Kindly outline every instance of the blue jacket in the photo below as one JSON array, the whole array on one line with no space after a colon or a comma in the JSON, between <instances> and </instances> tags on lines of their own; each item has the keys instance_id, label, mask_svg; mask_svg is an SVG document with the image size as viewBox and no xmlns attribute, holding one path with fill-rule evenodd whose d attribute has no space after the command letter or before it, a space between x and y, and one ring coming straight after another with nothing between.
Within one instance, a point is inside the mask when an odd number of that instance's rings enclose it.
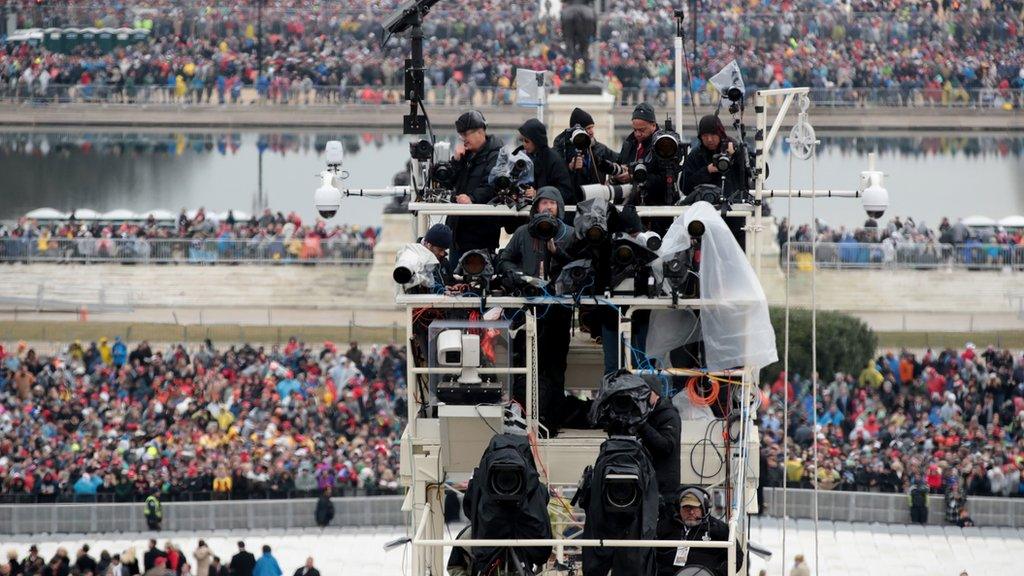
<instances>
[{"instance_id":1,"label":"blue jacket","mask_svg":"<svg viewBox=\"0 0 1024 576\"><path fill-rule=\"evenodd\" d=\"M127 360L127 347L124 342L117 339L112 348L112 357L113 363L117 366L123 366Z\"/></svg>"},{"instance_id":2,"label":"blue jacket","mask_svg":"<svg viewBox=\"0 0 1024 576\"><path fill-rule=\"evenodd\" d=\"M282 571L276 559L269 553L264 553L257 561L253 570L252 576L282 576Z\"/></svg>"}]
</instances>

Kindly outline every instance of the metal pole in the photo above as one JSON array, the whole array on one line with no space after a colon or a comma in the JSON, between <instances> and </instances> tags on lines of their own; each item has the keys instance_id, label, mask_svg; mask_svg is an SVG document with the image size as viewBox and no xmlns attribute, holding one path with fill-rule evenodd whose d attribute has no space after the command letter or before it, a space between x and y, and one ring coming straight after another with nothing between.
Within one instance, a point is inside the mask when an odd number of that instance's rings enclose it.
<instances>
[{"instance_id":1,"label":"metal pole","mask_svg":"<svg viewBox=\"0 0 1024 576\"><path fill-rule=\"evenodd\" d=\"M754 219L753 226L755 230L753 237L753 244L755 273L759 278L761 271L762 259L760 241L760 235L755 231L761 227L763 190L765 179L766 160L765 135L767 128L766 98L761 91L756 91L755 98L756 132L754 137L755 141L755 184Z\"/></svg>"},{"instance_id":2,"label":"metal pole","mask_svg":"<svg viewBox=\"0 0 1024 576\"><path fill-rule=\"evenodd\" d=\"M258 88L258 83L263 74L263 53L262 48L263 40L263 36L262 13L265 0L257 0L258 4L258 15L257 38L257 69L258 73L257 78L257 90Z\"/></svg>"},{"instance_id":3,"label":"metal pole","mask_svg":"<svg viewBox=\"0 0 1024 576\"><path fill-rule=\"evenodd\" d=\"M674 42L675 54L674 70L675 74L675 88L674 103L675 125L676 130L682 133L682 96L683 92L682 77L682 71L684 43L683 33L684 29L684 16L682 12L679 12L677 18L676 34Z\"/></svg>"}]
</instances>

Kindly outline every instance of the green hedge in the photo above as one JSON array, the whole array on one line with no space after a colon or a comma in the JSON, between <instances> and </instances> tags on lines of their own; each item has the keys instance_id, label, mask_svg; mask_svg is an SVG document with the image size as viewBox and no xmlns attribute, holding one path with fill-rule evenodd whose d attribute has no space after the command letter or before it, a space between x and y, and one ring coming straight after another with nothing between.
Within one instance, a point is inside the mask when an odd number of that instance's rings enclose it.
<instances>
[{"instance_id":1,"label":"green hedge","mask_svg":"<svg viewBox=\"0 0 1024 576\"><path fill-rule=\"evenodd\" d=\"M837 312L819 311L817 315L817 367L823 381L831 381L834 372L859 374L869 360L874 357L877 346L877 336L864 322L852 316ZM811 373L811 312L805 309L790 309L790 372L807 378ZM770 316L775 332L779 361L764 368L762 372L762 382L773 382L783 368L785 316L785 308L770 308Z\"/></svg>"}]
</instances>

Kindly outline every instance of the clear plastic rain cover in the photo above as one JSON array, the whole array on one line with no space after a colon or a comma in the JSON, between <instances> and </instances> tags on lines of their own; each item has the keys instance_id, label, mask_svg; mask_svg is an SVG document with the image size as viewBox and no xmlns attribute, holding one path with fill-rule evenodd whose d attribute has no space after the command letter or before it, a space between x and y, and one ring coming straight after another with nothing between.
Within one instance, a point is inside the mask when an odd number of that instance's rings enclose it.
<instances>
[{"instance_id":1,"label":"clear plastic rain cover","mask_svg":"<svg viewBox=\"0 0 1024 576\"><path fill-rule=\"evenodd\" d=\"M706 304L701 308L698 326L696 314L689 310L652 310L646 346L648 356L659 361L661 367L671 367L669 352L683 345L702 339L705 343L706 369L721 370L744 366L760 369L778 360L774 331L770 321L765 294L751 265L717 210L708 202L697 202L674 221L664 237L658 260L653 265L657 280L661 280L661 261L691 246L687 227L691 221L700 220L706 228L701 242L700 285L701 298Z\"/></svg>"}]
</instances>

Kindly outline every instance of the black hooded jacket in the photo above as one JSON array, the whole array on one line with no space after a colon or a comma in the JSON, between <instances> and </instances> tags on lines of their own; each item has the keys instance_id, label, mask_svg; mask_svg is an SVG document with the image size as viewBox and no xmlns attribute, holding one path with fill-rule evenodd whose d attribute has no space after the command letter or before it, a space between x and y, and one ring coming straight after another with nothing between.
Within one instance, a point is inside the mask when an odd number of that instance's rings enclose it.
<instances>
[{"instance_id":1,"label":"black hooded jacket","mask_svg":"<svg viewBox=\"0 0 1024 576\"><path fill-rule=\"evenodd\" d=\"M604 174L600 170L601 162L606 161L615 163L618 159L617 155L606 146L595 140L592 145L589 153L584 156L584 170L568 170L574 193L574 197L565 199L568 205L574 205L583 200L582 186L602 183ZM572 129L570 128L562 132L555 138L553 148L562 158L563 163L568 167L569 162L575 158L577 150L570 140Z\"/></svg>"},{"instance_id":2,"label":"black hooded jacket","mask_svg":"<svg viewBox=\"0 0 1024 576\"><path fill-rule=\"evenodd\" d=\"M666 398L661 397L645 421L638 430L638 434L644 446L650 454L657 478L659 494L667 495L675 494L679 490L681 478L680 462L681 454L681 418L679 412Z\"/></svg>"},{"instance_id":3,"label":"black hooded jacket","mask_svg":"<svg viewBox=\"0 0 1024 576\"><path fill-rule=\"evenodd\" d=\"M529 155L534 163L534 186L537 190L545 186L553 186L559 190L566 204L575 204L576 199L575 190L567 166L559 154L549 147L546 128L542 122L534 118L526 121L519 129L520 134L527 138L536 145L535 151Z\"/></svg>"},{"instance_id":4,"label":"black hooded jacket","mask_svg":"<svg viewBox=\"0 0 1024 576\"><path fill-rule=\"evenodd\" d=\"M474 204L487 204L494 196L493 188L488 184L488 178L496 162L503 144L498 138L489 135L480 151L472 154L468 153L458 161L454 162L455 174L454 196L465 194L471 197ZM453 231L453 242L455 250L462 251L477 249L495 250L498 245L500 229L496 219L491 217L463 217L449 216L446 222Z\"/></svg>"},{"instance_id":5,"label":"black hooded jacket","mask_svg":"<svg viewBox=\"0 0 1024 576\"><path fill-rule=\"evenodd\" d=\"M720 119L713 115L707 115L700 120L698 131L698 138L705 134L718 134L720 139L719 149L711 150L705 147L702 142L696 146L692 147L683 164L681 190L684 197L692 192L695 187L702 184L708 184L720 186L722 182L722 174L717 172L709 172L708 167L713 161L713 157L720 152L726 152L729 144L733 142L734 148L732 168L726 172L725 191L727 196L743 187L742 171L739 165L741 159L737 153L738 148L735 141L728 137Z\"/></svg>"},{"instance_id":6,"label":"black hooded jacket","mask_svg":"<svg viewBox=\"0 0 1024 576\"><path fill-rule=\"evenodd\" d=\"M560 222L560 230L554 239L559 250L559 254L551 254L547 249L546 243L531 237L528 224L519 226L499 256L496 270L500 273L519 271L529 276L540 277L540 264L544 263L544 272L543 279L554 279L562 265L568 261L568 255L564 252L573 238L573 230L562 221L565 213L564 206L560 193L556 188L548 186L540 189L534 199L530 212L531 216L537 214L537 203L544 198L554 200L558 203L558 218Z\"/></svg>"},{"instance_id":7,"label":"black hooded jacket","mask_svg":"<svg viewBox=\"0 0 1024 576\"><path fill-rule=\"evenodd\" d=\"M634 192L633 203L639 205L659 206L675 204L674 180L677 176L673 174L659 175L652 174L648 182L646 197L646 201L641 202ZM653 135L642 141L643 149L640 151L640 143L632 132L624 140L618 158L618 163L625 166L629 166L650 155L653 145ZM664 225L664 230L658 229L663 235L668 226ZM667 181L668 176L673 180L672 185ZM643 155L638 158L638 151Z\"/></svg>"}]
</instances>

